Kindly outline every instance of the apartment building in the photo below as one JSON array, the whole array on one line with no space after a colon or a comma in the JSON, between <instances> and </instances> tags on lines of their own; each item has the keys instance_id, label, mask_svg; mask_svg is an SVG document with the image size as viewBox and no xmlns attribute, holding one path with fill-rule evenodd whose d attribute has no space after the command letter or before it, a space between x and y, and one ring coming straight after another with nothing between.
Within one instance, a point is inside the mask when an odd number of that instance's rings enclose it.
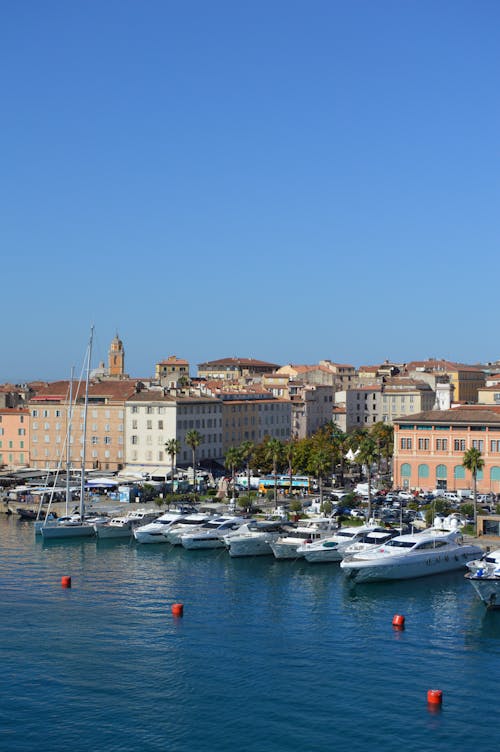
<instances>
[{"instance_id":1,"label":"apartment building","mask_svg":"<svg viewBox=\"0 0 500 752\"><path fill-rule=\"evenodd\" d=\"M137 392L127 400L125 421L127 441L126 448L126 470L135 473L147 473L153 477L164 478L171 467L171 460L165 448L165 443L171 439L177 439L180 444L180 451L176 458L176 465L187 467L192 465L192 451L186 442L186 434L191 430L195 430L200 434L201 442L196 451L197 462L204 464L222 461L222 405L219 400L208 396L192 396L172 393L159 389L146 389Z\"/></svg>"},{"instance_id":2,"label":"apartment building","mask_svg":"<svg viewBox=\"0 0 500 752\"><path fill-rule=\"evenodd\" d=\"M29 451L31 467L43 469L53 468L65 463L68 456L72 467L81 467L84 447L84 383L58 381L39 386L36 394L30 398L27 405L30 417L30 432ZM86 470L91 468L114 471L120 470L125 464L125 404L127 399L135 393L139 383L129 379L94 381L89 384L89 396L87 414Z\"/></svg>"},{"instance_id":3,"label":"apartment building","mask_svg":"<svg viewBox=\"0 0 500 752\"><path fill-rule=\"evenodd\" d=\"M425 361L414 361L407 364L406 369L407 375L421 380L427 380L445 376L449 379L453 393L453 401L461 403L476 403L478 399L478 390L485 386L486 374L481 367L454 363L450 361L431 358ZM435 385L431 382L431 387Z\"/></svg>"},{"instance_id":4,"label":"apartment building","mask_svg":"<svg viewBox=\"0 0 500 752\"><path fill-rule=\"evenodd\" d=\"M30 452L29 448L30 440L30 429L29 410L22 408L0 408L0 468L13 470L28 466L30 465Z\"/></svg>"},{"instance_id":5,"label":"apartment building","mask_svg":"<svg viewBox=\"0 0 500 752\"><path fill-rule=\"evenodd\" d=\"M223 455L232 446L237 446L246 441L251 441L256 444L260 443L267 437L276 438L282 441L290 440L291 433L291 404L290 400L274 398L269 392L260 392L255 391L246 393L239 391L220 391L218 396L222 403L223 447Z\"/></svg>"},{"instance_id":6,"label":"apartment building","mask_svg":"<svg viewBox=\"0 0 500 752\"><path fill-rule=\"evenodd\" d=\"M480 451L484 462L484 469L477 474L477 486L479 493L500 492L500 407L467 406L444 410L433 410L394 420L394 455L393 470L395 487L429 490L438 488L451 491L458 489L472 488L471 474L462 466L464 452L473 447Z\"/></svg>"},{"instance_id":7,"label":"apartment building","mask_svg":"<svg viewBox=\"0 0 500 752\"><path fill-rule=\"evenodd\" d=\"M233 357L231 358L225 358L198 364L198 377L210 380L219 380L230 381L243 384L262 379L264 375L272 373L280 366L251 358L241 358Z\"/></svg>"},{"instance_id":8,"label":"apartment building","mask_svg":"<svg viewBox=\"0 0 500 752\"><path fill-rule=\"evenodd\" d=\"M291 382L289 388L289 397L291 404L291 436L300 439L313 435L319 428L332 421L334 401L334 387L308 384L297 384Z\"/></svg>"}]
</instances>

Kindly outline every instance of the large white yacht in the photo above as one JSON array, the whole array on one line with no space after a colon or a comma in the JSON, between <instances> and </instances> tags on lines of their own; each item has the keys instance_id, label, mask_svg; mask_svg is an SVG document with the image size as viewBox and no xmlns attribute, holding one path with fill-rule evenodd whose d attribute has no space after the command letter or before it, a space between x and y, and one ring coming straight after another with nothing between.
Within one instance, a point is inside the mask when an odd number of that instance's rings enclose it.
<instances>
[{"instance_id":1,"label":"large white yacht","mask_svg":"<svg viewBox=\"0 0 500 752\"><path fill-rule=\"evenodd\" d=\"M283 535L278 538L270 544L273 553L276 559L293 559L302 557L303 553L298 554L298 549L302 544L332 535L337 526L336 520L331 517L326 518L311 518L307 520L302 520L296 527L292 527Z\"/></svg>"},{"instance_id":2,"label":"large white yacht","mask_svg":"<svg viewBox=\"0 0 500 752\"><path fill-rule=\"evenodd\" d=\"M225 547L224 535L246 523L245 518L233 516L221 516L210 520L200 527L191 532L184 533L181 537L181 544L185 549L218 548Z\"/></svg>"},{"instance_id":3,"label":"large white yacht","mask_svg":"<svg viewBox=\"0 0 500 752\"><path fill-rule=\"evenodd\" d=\"M186 533L196 530L202 526L211 519L213 519L213 515L202 513L194 513L183 517L165 530L163 534L166 540L173 545L181 545L181 536Z\"/></svg>"},{"instance_id":4,"label":"large white yacht","mask_svg":"<svg viewBox=\"0 0 500 752\"><path fill-rule=\"evenodd\" d=\"M252 520L235 531L224 536L224 541L231 557L239 557L265 555L274 555L270 545L279 537L284 534L285 530L283 521L262 521Z\"/></svg>"},{"instance_id":5,"label":"large white yacht","mask_svg":"<svg viewBox=\"0 0 500 752\"><path fill-rule=\"evenodd\" d=\"M341 561L349 550L352 554L357 550L361 550L373 545L380 544L394 536L396 532L377 525L363 525L342 528L332 535L313 541L304 543L298 548L297 553L302 556L310 563L337 562Z\"/></svg>"},{"instance_id":6,"label":"large white yacht","mask_svg":"<svg viewBox=\"0 0 500 752\"><path fill-rule=\"evenodd\" d=\"M464 544L460 531L431 528L418 533L396 536L382 545L355 553L343 559L339 567L355 582L368 582L414 578L462 569L466 567L467 562L481 554L482 549L477 544Z\"/></svg>"},{"instance_id":7,"label":"large white yacht","mask_svg":"<svg viewBox=\"0 0 500 752\"><path fill-rule=\"evenodd\" d=\"M134 528L133 533L135 539L138 543L145 544L158 544L167 542L164 533L173 523L179 520L183 517L183 512L178 510L166 512L150 523Z\"/></svg>"}]
</instances>

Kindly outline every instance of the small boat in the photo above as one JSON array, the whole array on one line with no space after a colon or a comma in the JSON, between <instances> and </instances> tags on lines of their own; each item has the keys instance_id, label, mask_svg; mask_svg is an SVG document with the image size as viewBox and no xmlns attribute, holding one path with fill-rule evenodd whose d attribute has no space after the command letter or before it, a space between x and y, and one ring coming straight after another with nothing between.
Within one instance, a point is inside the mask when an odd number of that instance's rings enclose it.
<instances>
[{"instance_id":1,"label":"small boat","mask_svg":"<svg viewBox=\"0 0 500 752\"><path fill-rule=\"evenodd\" d=\"M37 511L29 508L17 507L16 512L21 520L25 520L32 521L37 519Z\"/></svg>"},{"instance_id":2,"label":"small boat","mask_svg":"<svg viewBox=\"0 0 500 752\"><path fill-rule=\"evenodd\" d=\"M482 550L477 544L465 544L459 530L446 530L440 527L428 529L418 533L399 535L380 545L352 554L341 561L340 566L343 572L356 582L369 582L408 579L448 572L465 568L468 561L477 556Z\"/></svg>"},{"instance_id":3,"label":"small boat","mask_svg":"<svg viewBox=\"0 0 500 752\"><path fill-rule=\"evenodd\" d=\"M303 553L299 553L298 550L303 544L310 543L316 540L330 536L337 528L337 523L335 519L329 517L327 518L311 518L302 522L296 527L290 526L284 534L271 543L271 549L276 559L294 559L302 557Z\"/></svg>"},{"instance_id":4,"label":"small boat","mask_svg":"<svg viewBox=\"0 0 500 752\"><path fill-rule=\"evenodd\" d=\"M479 559L472 560L466 564L469 571L465 576L472 586L481 600L489 610L500 609L500 549L497 549L492 552L488 552Z\"/></svg>"},{"instance_id":5,"label":"small boat","mask_svg":"<svg viewBox=\"0 0 500 752\"><path fill-rule=\"evenodd\" d=\"M380 545L396 535L398 531L375 525L364 525L343 528L339 529L335 534L309 543L305 543L300 546L297 553L305 558L309 563L340 562L348 552L353 553L359 550L363 550L373 545Z\"/></svg>"}]
</instances>

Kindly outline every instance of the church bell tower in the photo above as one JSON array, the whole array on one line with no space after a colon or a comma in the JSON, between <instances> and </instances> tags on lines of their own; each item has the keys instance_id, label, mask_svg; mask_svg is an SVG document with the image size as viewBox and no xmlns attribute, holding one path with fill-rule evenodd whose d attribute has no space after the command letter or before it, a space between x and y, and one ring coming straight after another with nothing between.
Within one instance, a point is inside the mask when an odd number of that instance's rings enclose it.
<instances>
[{"instance_id":1,"label":"church bell tower","mask_svg":"<svg viewBox=\"0 0 500 752\"><path fill-rule=\"evenodd\" d=\"M115 337L112 341L108 355L108 375L111 377L115 377L119 378L124 376L124 362L125 354L123 344L117 333Z\"/></svg>"}]
</instances>

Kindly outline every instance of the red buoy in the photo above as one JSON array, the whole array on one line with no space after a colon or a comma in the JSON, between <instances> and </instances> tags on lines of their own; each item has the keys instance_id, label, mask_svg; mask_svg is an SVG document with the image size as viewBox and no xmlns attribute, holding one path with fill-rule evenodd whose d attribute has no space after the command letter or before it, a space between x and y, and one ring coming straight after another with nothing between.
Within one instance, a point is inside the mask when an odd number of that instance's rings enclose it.
<instances>
[{"instance_id":1,"label":"red buoy","mask_svg":"<svg viewBox=\"0 0 500 752\"><path fill-rule=\"evenodd\" d=\"M443 691L439 690L432 689L427 691L427 700L429 704L441 705L442 701L442 692Z\"/></svg>"},{"instance_id":2,"label":"red buoy","mask_svg":"<svg viewBox=\"0 0 500 752\"><path fill-rule=\"evenodd\" d=\"M71 577L69 576L62 576L61 581L61 586L64 588L70 588L71 586Z\"/></svg>"},{"instance_id":3,"label":"red buoy","mask_svg":"<svg viewBox=\"0 0 500 752\"><path fill-rule=\"evenodd\" d=\"M403 615L396 614L393 618L392 623L393 626L402 629L404 628L405 618Z\"/></svg>"},{"instance_id":4,"label":"red buoy","mask_svg":"<svg viewBox=\"0 0 500 752\"><path fill-rule=\"evenodd\" d=\"M179 603L176 603L172 605L172 614L177 617L179 617L183 616L183 604Z\"/></svg>"}]
</instances>

